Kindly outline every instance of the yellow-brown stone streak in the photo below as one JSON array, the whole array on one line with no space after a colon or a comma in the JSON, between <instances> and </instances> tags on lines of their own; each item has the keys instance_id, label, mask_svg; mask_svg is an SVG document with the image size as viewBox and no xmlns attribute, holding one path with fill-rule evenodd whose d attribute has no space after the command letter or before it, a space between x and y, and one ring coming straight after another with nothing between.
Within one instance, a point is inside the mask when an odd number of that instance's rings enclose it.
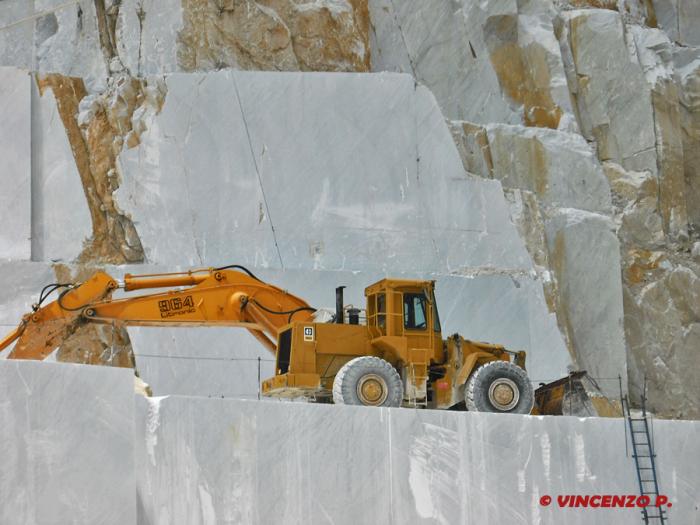
<instances>
[{"instance_id":1,"label":"yellow-brown stone streak","mask_svg":"<svg viewBox=\"0 0 700 525\"><path fill-rule=\"evenodd\" d=\"M183 27L178 36L178 63L184 71L211 70L232 67L247 70L310 71L370 71L369 39L369 16L367 0L349 0L345 9L339 4L306 3L300 4L287 0L182 0Z\"/></svg>"},{"instance_id":2,"label":"yellow-brown stone streak","mask_svg":"<svg viewBox=\"0 0 700 525\"><path fill-rule=\"evenodd\" d=\"M120 141L114 139L128 133L130 126L126 119L111 122L104 111L100 110L90 122L84 136L77 120L78 106L87 93L82 79L53 74L36 76L40 94L51 88L55 97L59 114L64 125L88 204L92 223L92 238L85 243L84 248L76 260L81 263L110 263L115 264L143 262L144 255L140 240L131 220L117 209L111 194L118 186L115 167ZM136 97L131 103L136 106Z\"/></svg>"},{"instance_id":3,"label":"yellow-brown stone streak","mask_svg":"<svg viewBox=\"0 0 700 525\"><path fill-rule=\"evenodd\" d=\"M550 87L551 77L545 49L535 42L522 48L516 41L517 29L516 17L500 16L489 20L488 26L493 35L489 42L490 59L502 89L508 98L523 105L523 117L525 125L530 126L557 129L563 113L561 109L553 100Z\"/></svg>"}]
</instances>

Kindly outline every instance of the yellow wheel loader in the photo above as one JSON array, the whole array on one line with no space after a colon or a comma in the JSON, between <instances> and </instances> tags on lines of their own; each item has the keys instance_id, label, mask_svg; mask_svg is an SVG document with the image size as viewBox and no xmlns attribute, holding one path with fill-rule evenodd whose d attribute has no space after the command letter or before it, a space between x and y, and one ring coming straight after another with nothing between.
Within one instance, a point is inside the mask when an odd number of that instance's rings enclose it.
<instances>
[{"instance_id":1,"label":"yellow wheel loader","mask_svg":"<svg viewBox=\"0 0 700 525\"><path fill-rule=\"evenodd\" d=\"M362 310L343 305L343 287L336 288L336 312L327 323L317 319L316 309L300 298L261 280L240 265L175 273L125 276L122 283L103 272L97 272L83 283L50 285L45 287L32 311L24 316L19 326L0 342L0 351L17 341L8 358L21 359L44 359L84 322L132 326L238 326L247 329L276 359L276 374L262 383L262 395L274 397L306 397L319 402L374 406L402 406L527 414L533 409L534 393L525 370L525 352L510 352L501 345L471 341L456 334L443 339L434 290L435 281L384 279L365 288L366 308ZM112 298L114 291L129 291L155 289L151 294ZM50 293L58 293L57 299L43 306Z\"/></svg>"}]
</instances>

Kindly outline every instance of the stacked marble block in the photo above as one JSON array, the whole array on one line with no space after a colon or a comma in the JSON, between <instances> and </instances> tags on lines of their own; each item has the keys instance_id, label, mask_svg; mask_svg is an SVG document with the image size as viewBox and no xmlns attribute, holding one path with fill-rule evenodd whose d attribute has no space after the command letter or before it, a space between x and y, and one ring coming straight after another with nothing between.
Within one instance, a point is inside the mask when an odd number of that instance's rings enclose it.
<instances>
[{"instance_id":1,"label":"stacked marble block","mask_svg":"<svg viewBox=\"0 0 700 525\"><path fill-rule=\"evenodd\" d=\"M2 439L0 487L0 523L123 524L307 523L502 523L637 524L641 517L638 509L582 509L540 505L540 497L573 494L636 494L636 475L632 458L625 454L625 422L619 419L505 415L404 409L389 409L179 396L134 399L132 377L128 370L72 364L0 361L0 435ZM700 453L697 439L700 422L656 420L654 430L660 488L671 500L668 517L676 523L699 523L695 490L700 482L700 473L691 460Z\"/></svg>"},{"instance_id":2,"label":"stacked marble block","mask_svg":"<svg viewBox=\"0 0 700 525\"><path fill-rule=\"evenodd\" d=\"M123 524L136 523L136 466L134 462L134 393L132 371L106 367L23 361L0 360L0 438L2 445L0 456L0 524Z\"/></svg>"},{"instance_id":3,"label":"stacked marble block","mask_svg":"<svg viewBox=\"0 0 700 525\"><path fill-rule=\"evenodd\" d=\"M165 95L161 111L139 111L140 144L123 150L118 159L120 185L113 198L135 224L149 264L107 269L116 276L237 263L249 266L264 279L300 295L317 307L332 306L335 286L348 285L347 301L362 307L364 287L385 276L435 278L444 334L458 332L469 338L498 342L528 351L528 369L533 380L551 380L565 375L571 360L523 242L512 223L500 183L466 174L447 126L432 94L404 74L275 73L223 71L214 73L170 74L158 80ZM2 300L0 324L8 331L30 307L42 285L55 280L50 263L75 261L90 231L90 214L51 89L39 93L32 78L21 70L7 69L21 84L25 100L22 112L32 125L26 134L32 162L0 175L3 190L24 181L33 188L15 198L24 213L22 222L1 245L9 260L2 263L1 279L12 293ZM129 329L139 371L157 394L258 397L257 377L272 375L272 360L251 336L236 329Z\"/></svg>"}]
</instances>

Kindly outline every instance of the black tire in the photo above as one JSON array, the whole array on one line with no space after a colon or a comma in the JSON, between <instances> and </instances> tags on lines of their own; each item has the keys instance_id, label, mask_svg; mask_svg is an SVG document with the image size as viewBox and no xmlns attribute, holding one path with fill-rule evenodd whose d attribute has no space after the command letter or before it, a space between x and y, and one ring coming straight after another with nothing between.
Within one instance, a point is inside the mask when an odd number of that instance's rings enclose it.
<instances>
[{"instance_id":1,"label":"black tire","mask_svg":"<svg viewBox=\"0 0 700 525\"><path fill-rule=\"evenodd\" d=\"M335 404L393 407L401 406L403 395L403 386L400 376L394 367L386 361L377 357L369 356L363 356L352 359L343 366L335 377L333 385L333 399Z\"/></svg>"},{"instance_id":2,"label":"black tire","mask_svg":"<svg viewBox=\"0 0 700 525\"><path fill-rule=\"evenodd\" d=\"M498 360L486 363L475 370L467 382L465 388L465 402L468 411L525 414L530 414L534 404L534 392L525 370L512 363ZM499 404L498 399L503 402Z\"/></svg>"}]
</instances>

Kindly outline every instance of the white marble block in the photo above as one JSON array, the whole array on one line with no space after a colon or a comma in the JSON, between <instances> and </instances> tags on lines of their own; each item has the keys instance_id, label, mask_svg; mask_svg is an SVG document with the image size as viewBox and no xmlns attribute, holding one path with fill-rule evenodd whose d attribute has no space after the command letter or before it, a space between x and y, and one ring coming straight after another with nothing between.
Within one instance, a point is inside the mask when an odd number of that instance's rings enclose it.
<instances>
[{"instance_id":1,"label":"white marble block","mask_svg":"<svg viewBox=\"0 0 700 525\"><path fill-rule=\"evenodd\" d=\"M570 494L636 494L638 490L633 458L625 455L625 422L620 419L584 419L572 417L546 417L267 402L168 397L137 400L136 447L140 525L225 523L350 523L496 523L639 524L639 508L586 509L557 507L556 496ZM700 429L699 422L655 421L660 490L670 498L669 518L678 523L694 523L698 517L694 488L698 486L700 473L689 459L700 454L700 446L694 436ZM547 507L539 503L542 495L550 495L555 501Z\"/></svg>"},{"instance_id":2,"label":"white marble block","mask_svg":"<svg viewBox=\"0 0 700 525\"><path fill-rule=\"evenodd\" d=\"M105 524L123 525L135 523L136 507L135 492L133 371L126 369L66 364L0 360L0 439L3 444L0 453L0 524L82 524L86 525Z\"/></svg>"}]
</instances>

